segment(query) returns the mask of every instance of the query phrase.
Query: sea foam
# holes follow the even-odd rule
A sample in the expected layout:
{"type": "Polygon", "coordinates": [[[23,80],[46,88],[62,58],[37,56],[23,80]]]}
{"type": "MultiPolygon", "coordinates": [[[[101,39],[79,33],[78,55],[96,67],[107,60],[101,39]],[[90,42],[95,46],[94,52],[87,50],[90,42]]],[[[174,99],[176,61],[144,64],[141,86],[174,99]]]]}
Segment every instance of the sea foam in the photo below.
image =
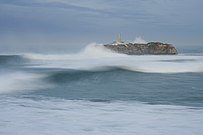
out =
{"type": "Polygon", "coordinates": [[[6,71],[8,72],[1,73],[0,78],[0,83],[1,81],[0,88],[0,94],[6,94],[19,92],[23,91],[25,91],[23,92],[37,89],[41,89],[44,88],[49,86],[47,85],[46,87],[46,83],[45,85],[44,82],[42,86],[42,81],[41,79],[45,76],[41,75],[32,73],[21,72],[17,71],[6,71]]]}
{"type": "Polygon", "coordinates": [[[203,56],[187,55],[182,54],[178,55],[128,55],[115,53],[108,50],[101,45],[91,44],[79,52],[74,54],[47,55],[41,54],[25,54],[24,57],[34,61],[38,64],[36,65],[32,65],[32,68],[59,68],[64,69],[87,70],[105,70],[109,67],[113,68],[111,67],[119,68],[132,71],[148,73],[174,73],[197,72],[203,72],[203,56]]]}
{"type": "Polygon", "coordinates": [[[19,99],[17,98],[4,98],[0,100],[0,133],[8,135],[18,134],[25,135],[42,135],[47,134],[51,135],[62,134],[93,135],[107,135],[112,134],[121,135],[125,134],[130,135],[140,134],[167,135],[178,135],[182,134],[187,135],[200,135],[203,131],[202,127],[203,121],[203,110],[199,108],[190,109],[189,107],[166,105],[150,105],[137,102],[121,102],[103,103],[84,101],[58,100],[60,99],[31,100],[26,98],[19,99]]]}

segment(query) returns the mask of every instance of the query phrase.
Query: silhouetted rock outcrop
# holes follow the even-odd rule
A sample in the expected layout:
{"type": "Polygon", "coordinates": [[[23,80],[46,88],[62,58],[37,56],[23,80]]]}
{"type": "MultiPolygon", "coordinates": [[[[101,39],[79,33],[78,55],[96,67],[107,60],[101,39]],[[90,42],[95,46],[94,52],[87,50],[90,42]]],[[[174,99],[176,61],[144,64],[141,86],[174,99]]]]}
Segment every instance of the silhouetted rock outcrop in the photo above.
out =
{"type": "Polygon", "coordinates": [[[150,42],[146,44],[135,43],[119,44],[115,45],[111,44],[109,44],[104,45],[104,46],[112,51],[119,53],[121,53],[131,55],[142,55],[146,54],[153,55],[174,55],[178,54],[177,50],[176,49],[173,45],[159,42],[150,42]]]}

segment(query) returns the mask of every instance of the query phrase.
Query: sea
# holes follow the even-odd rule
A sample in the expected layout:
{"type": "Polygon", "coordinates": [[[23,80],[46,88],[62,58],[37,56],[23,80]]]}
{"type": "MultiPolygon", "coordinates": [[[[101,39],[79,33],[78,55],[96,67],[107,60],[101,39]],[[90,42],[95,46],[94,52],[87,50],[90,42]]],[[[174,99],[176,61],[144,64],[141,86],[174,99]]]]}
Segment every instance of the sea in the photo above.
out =
{"type": "Polygon", "coordinates": [[[180,53],[177,55],[129,55],[113,53],[100,46],[96,46],[92,44],[86,47],[77,53],[57,54],[24,53],[20,54],[0,54],[0,135],[203,135],[203,53],[180,53]]]}

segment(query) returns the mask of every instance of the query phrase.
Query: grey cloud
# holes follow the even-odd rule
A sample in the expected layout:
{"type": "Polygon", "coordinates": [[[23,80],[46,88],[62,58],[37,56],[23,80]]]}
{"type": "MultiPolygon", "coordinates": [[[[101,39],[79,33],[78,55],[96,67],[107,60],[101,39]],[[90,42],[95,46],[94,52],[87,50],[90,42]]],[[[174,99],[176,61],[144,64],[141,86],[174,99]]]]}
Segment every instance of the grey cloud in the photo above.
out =
{"type": "MultiPolygon", "coordinates": [[[[119,31],[121,33],[130,39],[135,38],[135,36],[141,36],[150,40],[158,40],[160,39],[169,41],[180,42],[187,39],[187,42],[200,42],[203,35],[203,26],[202,11],[203,1],[197,0],[192,1],[190,0],[119,0],[90,0],[86,1],[82,0],[9,0],[0,0],[0,40],[5,42],[3,43],[11,44],[16,43],[11,41],[21,44],[29,43],[29,41],[23,41],[27,35],[34,45],[38,40],[37,39],[49,41],[53,37],[61,37],[59,41],[72,41],[79,42],[71,39],[83,39],[83,41],[98,41],[110,41],[119,31]]],[[[0,45],[0,49],[3,44],[1,41],[0,45]]],[[[16,45],[17,47],[22,45],[16,45]]]]}
{"type": "MultiPolygon", "coordinates": [[[[132,20],[133,21],[137,21],[150,20],[153,18],[157,18],[157,17],[151,14],[143,12],[145,11],[143,10],[137,10],[139,6],[140,2],[138,2],[138,5],[132,8],[133,7],[128,8],[127,6],[132,6],[133,3],[135,4],[136,2],[131,2],[129,3],[125,1],[125,2],[119,0],[115,1],[114,0],[109,2],[104,0],[103,3],[105,3],[107,5],[112,5],[111,8],[107,9],[98,9],[95,7],[91,7],[91,5],[88,7],[83,6],[78,4],[77,5],[69,4],[66,2],[56,1],[52,2],[34,1],[23,1],[25,0],[17,1],[13,1],[9,0],[7,1],[5,0],[0,3],[5,4],[20,6],[29,7],[49,8],[60,8],[65,9],[72,10],[79,13],[84,15],[87,16],[99,17],[106,18],[115,18],[128,19],[128,21],[132,20]],[[127,5],[124,3],[128,3],[127,5]]],[[[98,1],[102,2],[99,0],[98,0],[98,1]]]]}

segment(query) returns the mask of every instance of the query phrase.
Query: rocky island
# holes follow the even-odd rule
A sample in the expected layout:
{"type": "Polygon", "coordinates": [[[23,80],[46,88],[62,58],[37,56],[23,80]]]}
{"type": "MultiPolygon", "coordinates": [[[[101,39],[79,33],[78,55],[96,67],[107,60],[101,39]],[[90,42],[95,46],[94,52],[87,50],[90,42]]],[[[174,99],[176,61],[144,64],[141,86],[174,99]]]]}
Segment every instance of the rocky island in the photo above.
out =
{"type": "Polygon", "coordinates": [[[119,36],[117,41],[113,42],[112,44],[108,44],[104,45],[104,47],[112,51],[117,53],[121,53],[131,55],[146,55],[144,54],[153,55],[174,55],[178,54],[177,50],[173,45],[165,43],[158,42],[140,43],[125,43],[122,41],[121,40],[120,36],[119,36]]]}

